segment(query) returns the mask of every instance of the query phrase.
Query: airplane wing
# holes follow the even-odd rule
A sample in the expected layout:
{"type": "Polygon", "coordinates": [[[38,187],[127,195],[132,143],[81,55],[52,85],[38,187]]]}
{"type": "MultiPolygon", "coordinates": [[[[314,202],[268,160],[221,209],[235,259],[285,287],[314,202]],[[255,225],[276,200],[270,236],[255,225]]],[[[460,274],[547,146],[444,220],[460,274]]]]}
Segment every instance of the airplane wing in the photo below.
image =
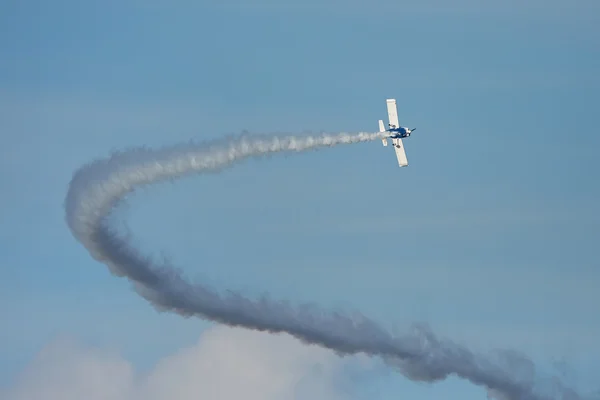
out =
{"type": "Polygon", "coordinates": [[[392,128],[396,128],[400,127],[399,121],[398,119],[397,108],[396,99],[387,99],[386,101],[389,120],[389,124],[392,125],[392,128]]]}
{"type": "Polygon", "coordinates": [[[392,140],[394,147],[395,153],[400,167],[408,166],[408,162],[402,140],[399,138],[393,138],[392,140]]]}

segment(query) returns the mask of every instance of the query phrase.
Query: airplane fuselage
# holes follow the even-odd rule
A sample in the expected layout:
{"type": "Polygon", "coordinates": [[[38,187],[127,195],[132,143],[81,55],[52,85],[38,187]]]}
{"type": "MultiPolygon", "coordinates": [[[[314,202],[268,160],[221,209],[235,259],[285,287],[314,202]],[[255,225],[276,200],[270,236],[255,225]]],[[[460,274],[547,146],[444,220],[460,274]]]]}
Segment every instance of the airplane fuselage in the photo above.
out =
{"type": "Polygon", "coordinates": [[[386,131],[390,133],[390,138],[404,138],[409,137],[412,131],[411,129],[404,127],[401,127],[397,128],[391,128],[386,131]]]}

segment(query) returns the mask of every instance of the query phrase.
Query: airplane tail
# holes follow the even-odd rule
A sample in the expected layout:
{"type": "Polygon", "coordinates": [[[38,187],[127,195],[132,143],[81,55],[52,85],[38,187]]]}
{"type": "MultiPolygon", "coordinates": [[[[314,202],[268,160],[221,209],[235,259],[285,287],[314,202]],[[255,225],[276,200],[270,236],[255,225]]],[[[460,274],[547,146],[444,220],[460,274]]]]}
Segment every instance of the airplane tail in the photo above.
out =
{"type": "MultiPolygon", "coordinates": [[[[379,120],[379,130],[380,132],[384,132],[386,131],[383,120],[379,120]]],[[[387,146],[387,138],[382,138],[382,140],[383,146],[387,146]]]]}

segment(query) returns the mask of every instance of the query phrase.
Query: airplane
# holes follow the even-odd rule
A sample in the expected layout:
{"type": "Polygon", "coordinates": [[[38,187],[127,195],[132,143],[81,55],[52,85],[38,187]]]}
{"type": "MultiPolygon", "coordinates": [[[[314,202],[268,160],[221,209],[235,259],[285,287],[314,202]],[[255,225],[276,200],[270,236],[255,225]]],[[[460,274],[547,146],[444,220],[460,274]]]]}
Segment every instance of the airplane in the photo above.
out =
{"type": "Polygon", "coordinates": [[[391,134],[381,139],[384,147],[388,145],[387,139],[391,138],[397,158],[399,166],[400,167],[408,166],[408,162],[404,148],[402,138],[408,138],[416,128],[411,129],[400,126],[398,119],[396,99],[386,99],[387,109],[389,121],[388,129],[385,129],[383,120],[379,120],[379,132],[388,132],[391,134]]]}

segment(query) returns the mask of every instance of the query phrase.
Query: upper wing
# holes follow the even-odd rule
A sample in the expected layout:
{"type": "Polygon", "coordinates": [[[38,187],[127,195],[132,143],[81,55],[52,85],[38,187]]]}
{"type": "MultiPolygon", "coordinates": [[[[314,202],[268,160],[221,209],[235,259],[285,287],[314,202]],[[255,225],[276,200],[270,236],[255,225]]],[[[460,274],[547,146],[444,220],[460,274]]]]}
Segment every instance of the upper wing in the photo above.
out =
{"type": "Polygon", "coordinates": [[[393,138],[392,140],[394,147],[395,153],[400,167],[408,166],[408,162],[402,140],[399,138],[393,138]]]}
{"type": "Polygon", "coordinates": [[[399,123],[397,111],[397,107],[396,100],[394,99],[387,99],[386,101],[389,120],[389,124],[390,124],[392,128],[397,128],[400,126],[399,123]]]}

